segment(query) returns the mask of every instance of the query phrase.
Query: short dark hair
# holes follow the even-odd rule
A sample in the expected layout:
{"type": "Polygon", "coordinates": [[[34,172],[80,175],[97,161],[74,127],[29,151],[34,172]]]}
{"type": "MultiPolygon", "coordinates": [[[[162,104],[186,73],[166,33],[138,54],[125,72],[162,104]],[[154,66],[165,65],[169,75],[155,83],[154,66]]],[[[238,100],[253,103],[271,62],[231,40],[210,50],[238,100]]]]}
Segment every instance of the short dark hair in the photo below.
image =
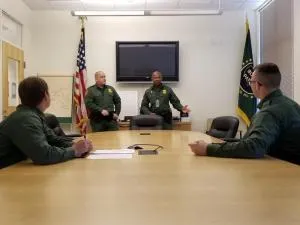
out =
{"type": "Polygon", "coordinates": [[[269,88],[279,88],[280,86],[281,78],[281,74],[279,68],[276,64],[272,63],[264,63],[257,65],[254,69],[255,72],[256,70],[258,81],[262,83],[265,86],[269,88]]]}
{"type": "Polygon", "coordinates": [[[161,77],[162,77],[162,73],[158,70],[154,70],[152,73],[152,77],[154,73],[158,73],[160,76],[161,77]]]}
{"type": "Polygon", "coordinates": [[[35,107],[39,105],[45,96],[45,94],[49,94],[48,90],[48,86],[44,79],[40,79],[42,78],[32,76],[32,77],[25,78],[22,82],[21,80],[18,90],[20,99],[22,104],[31,107],[35,107]]]}

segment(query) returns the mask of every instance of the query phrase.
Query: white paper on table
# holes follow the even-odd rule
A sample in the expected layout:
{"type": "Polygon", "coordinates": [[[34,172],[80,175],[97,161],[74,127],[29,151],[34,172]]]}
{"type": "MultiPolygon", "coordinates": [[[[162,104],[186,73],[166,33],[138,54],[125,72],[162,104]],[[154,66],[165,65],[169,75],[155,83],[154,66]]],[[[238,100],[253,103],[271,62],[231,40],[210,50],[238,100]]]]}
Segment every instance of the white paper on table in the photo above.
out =
{"type": "Polygon", "coordinates": [[[113,149],[109,150],[103,149],[105,150],[96,150],[92,152],[90,152],[90,155],[105,154],[132,154],[136,151],[133,149],[113,149]]]}
{"type": "Polygon", "coordinates": [[[91,154],[85,158],[89,159],[129,159],[133,157],[132,154],[91,154]]]}

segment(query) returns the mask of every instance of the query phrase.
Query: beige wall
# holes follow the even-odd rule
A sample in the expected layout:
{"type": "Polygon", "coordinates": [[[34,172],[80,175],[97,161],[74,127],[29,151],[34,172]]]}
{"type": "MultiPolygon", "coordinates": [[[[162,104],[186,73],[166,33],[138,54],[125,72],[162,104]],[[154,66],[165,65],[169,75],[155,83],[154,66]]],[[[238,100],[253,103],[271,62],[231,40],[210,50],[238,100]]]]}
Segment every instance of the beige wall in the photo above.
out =
{"type": "MultiPolygon", "coordinates": [[[[140,103],[143,93],[150,84],[120,84],[115,82],[115,41],[149,41],[180,40],[180,82],[171,85],[184,104],[188,104],[192,110],[193,130],[205,130],[207,118],[223,115],[235,115],[235,108],[237,104],[237,100],[243,49],[245,40],[245,11],[231,11],[220,16],[158,17],[89,17],[86,25],[87,65],[89,86],[94,83],[93,73],[98,70],[102,70],[107,73],[108,83],[114,86],[118,90],[137,90],[140,103]]],[[[75,69],[76,54],[79,37],[80,22],[67,12],[47,12],[41,11],[32,13],[34,18],[38,18],[33,21],[33,33],[38,35],[34,35],[32,39],[34,44],[32,50],[34,63],[33,67],[35,72],[43,74],[72,74],[75,69]]],[[[253,49],[256,50],[256,40],[254,13],[248,13],[252,30],[253,49]]],[[[123,99],[123,105],[129,99],[123,99]]]]}
{"type": "MultiPolygon", "coordinates": [[[[245,38],[245,11],[229,11],[220,16],[155,17],[90,17],[87,22],[86,31],[88,81],[89,85],[93,84],[93,72],[100,69],[105,71],[108,76],[108,83],[112,84],[118,90],[137,90],[140,103],[143,93],[150,84],[120,84],[115,82],[115,41],[146,40],[180,40],[180,82],[176,84],[170,84],[184,104],[188,104],[192,110],[191,116],[194,130],[205,130],[207,118],[223,115],[235,115],[235,111],[240,75],[240,70],[245,38]]],[[[71,75],[75,70],[75,63],[79,34],[80,23],[76,17],[72,17],[69,12],[45,11],[32,11],[20,0],[18,2],[0,1],[0,7],[12,16],[24,24],[23,47],[27,64],[25,76],[36,74],[56,74],[71,75]]],[[[255,13],[250,10],[247,14],[250,21],[254,58],[256,55],[256,26],[255,13]]],[[[2,97],[0,107],[2,113],[2,97]]],[[[123,104],[128,100],[124,99],[123,104]]]]}
{"type": "Polygon", "coordinates": [[[261,31],[262,37],[261,41],[262,47],[262,55],[261,62],[273,62],[277,64],[280,68],[282,75],[281,89],[285,94],[291,98],[293,98],[294,93],[293,80],[294,75],[293,72],[293,31],[292,4],[292,0],[287,0],[283,1],[279,0],[275,0],[261,12],[261,31]]]}
{"type": "Polygon", "coordinates": [[[300,18],[300,1],[294,1],[293,13],[294,21],[293,27],[294,26],[293,32],[294,36],[294,99],[300,104],[300,58],[300,22],[299,24],[300,18]]]}

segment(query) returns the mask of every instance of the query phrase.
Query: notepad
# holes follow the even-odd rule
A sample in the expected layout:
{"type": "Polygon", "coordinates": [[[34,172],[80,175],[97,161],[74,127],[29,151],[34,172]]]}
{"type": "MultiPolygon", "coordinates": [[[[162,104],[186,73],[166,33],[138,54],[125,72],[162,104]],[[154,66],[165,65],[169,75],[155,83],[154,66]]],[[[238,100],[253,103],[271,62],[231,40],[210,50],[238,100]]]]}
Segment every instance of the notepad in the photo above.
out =
{"type": "Polygon", "coordinates": [[[133,149],[108,149],[110,150],[106,149],[102,149],[104,150],[96,150],[92,152],[90,152],[91,155],[104,154],[132,154],[136,151],[133,149]]]}
{"type": "Polygon", "coordinates": [[[108,153],[104,154],[91,154],[86,158],[89,159],[131,159],[133,157],[132,154],[111,154],[108,153]]]}
{"type": "Polygon", "coordinates": [[[129,159],[133,157],[132,154],[135,152],[134,149],[104,149],[100,150],[96,150],[92,152],[90,152],[89,156],[86,158],[89,159],[129,159]]]}

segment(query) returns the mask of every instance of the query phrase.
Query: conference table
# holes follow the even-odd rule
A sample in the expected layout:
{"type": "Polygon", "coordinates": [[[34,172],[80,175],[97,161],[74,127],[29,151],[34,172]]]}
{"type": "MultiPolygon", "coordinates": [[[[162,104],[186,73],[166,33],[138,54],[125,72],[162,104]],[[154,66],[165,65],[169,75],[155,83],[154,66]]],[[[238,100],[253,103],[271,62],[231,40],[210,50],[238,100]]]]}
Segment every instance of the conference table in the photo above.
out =
{"type": "Polygon", "coordinates": [[[83,158],[48,166],[37,166],[28,161],[22,162],[10,167],[0,170],[0,225],[96,225],[100,224],[111,225],[192,225],[197,224],[210,225],[265,225],[300,224],[300,168],[296,165],[268,157],[258,160],[231,159],[208,157],[195,157],[189,149],[188,143],[197,140],[204,140],[208,142],[220,142],[218,140],[198,132],[174,131],[123,131],[96,133],[90,133],[87,137],[93,141],[95,149],[114,149],[125,148],[134,144],[155,144],[163,146],[158,155],[141,155],[134,153],[131,159],[101,159],[95,160],[83,158]]]}

